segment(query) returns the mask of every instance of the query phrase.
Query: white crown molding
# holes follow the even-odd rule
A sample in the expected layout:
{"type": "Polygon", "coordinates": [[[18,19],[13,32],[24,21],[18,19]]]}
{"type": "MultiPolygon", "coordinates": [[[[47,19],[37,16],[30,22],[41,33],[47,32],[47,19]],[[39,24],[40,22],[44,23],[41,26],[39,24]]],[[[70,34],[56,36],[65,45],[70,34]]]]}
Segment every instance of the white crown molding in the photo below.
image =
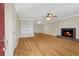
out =
{"type": "Polygon", "coordinates": [[[75,15],[68,16],[66,17],[60,18],[61,20],[66,19],[73,17],[79,16],[79,14],[75,14],[75,15]]]}

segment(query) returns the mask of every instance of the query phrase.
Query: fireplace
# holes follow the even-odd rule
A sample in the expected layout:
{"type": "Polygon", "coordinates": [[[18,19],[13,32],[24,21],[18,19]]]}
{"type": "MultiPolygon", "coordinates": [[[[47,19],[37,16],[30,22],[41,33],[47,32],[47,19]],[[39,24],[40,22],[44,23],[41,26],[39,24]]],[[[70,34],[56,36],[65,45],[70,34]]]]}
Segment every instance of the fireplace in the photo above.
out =
{"type": "Polygon", "coordinates": [[[75,39],[76,37],[76,28],[61,28],[61,36],[70,37],[75,39]]]}

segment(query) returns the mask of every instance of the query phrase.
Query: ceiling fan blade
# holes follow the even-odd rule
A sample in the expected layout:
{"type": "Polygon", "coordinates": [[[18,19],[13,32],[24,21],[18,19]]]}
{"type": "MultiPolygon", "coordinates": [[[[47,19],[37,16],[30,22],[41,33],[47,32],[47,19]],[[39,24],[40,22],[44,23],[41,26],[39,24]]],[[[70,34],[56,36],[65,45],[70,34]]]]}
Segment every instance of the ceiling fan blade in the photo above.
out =
{"type": "Polygon", "coordinates": [[[55,17],[59,17],[57,16],[52,16],[55,17]]]}

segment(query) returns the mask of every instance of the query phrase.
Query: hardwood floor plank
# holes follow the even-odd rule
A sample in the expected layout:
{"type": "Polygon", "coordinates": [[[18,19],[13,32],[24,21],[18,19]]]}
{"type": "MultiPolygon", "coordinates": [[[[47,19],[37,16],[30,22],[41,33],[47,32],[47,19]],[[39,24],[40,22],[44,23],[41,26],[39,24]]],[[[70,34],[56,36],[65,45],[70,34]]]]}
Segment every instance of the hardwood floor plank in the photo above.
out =
{"type": "Polygon", "coordinates": [[[66,39],[64,37],[64,39],[57,37],[44,34],[40,33],[41,34],[36,34],[35,37],[24,38],[20,38],[18,42],[18,44],[14,52],[14,55],[17,56],[79,56],[79,41],[75,41],[66,39]]]}

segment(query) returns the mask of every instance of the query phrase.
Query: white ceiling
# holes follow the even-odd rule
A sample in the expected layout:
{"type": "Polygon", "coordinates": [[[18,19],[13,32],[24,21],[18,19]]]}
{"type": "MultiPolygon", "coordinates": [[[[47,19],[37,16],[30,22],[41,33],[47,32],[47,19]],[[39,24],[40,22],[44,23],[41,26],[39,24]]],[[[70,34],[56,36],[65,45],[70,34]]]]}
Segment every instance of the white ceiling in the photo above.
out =
{"type": "Polygon", "coordinates": [[[28,20],[33,21],[39,21],[46,20],[41,16],[47,16],[45,15],[49,12],[54,13],[52,14],[57,16],[59,17],[53,19],[60,20],[58,19],[62,18],[74,15],[79,14],[79,3],[16,3],[15,5],[14,3],[16,11],[21,21],[22,20],[26,20],[30,21],[28,20]]]}

